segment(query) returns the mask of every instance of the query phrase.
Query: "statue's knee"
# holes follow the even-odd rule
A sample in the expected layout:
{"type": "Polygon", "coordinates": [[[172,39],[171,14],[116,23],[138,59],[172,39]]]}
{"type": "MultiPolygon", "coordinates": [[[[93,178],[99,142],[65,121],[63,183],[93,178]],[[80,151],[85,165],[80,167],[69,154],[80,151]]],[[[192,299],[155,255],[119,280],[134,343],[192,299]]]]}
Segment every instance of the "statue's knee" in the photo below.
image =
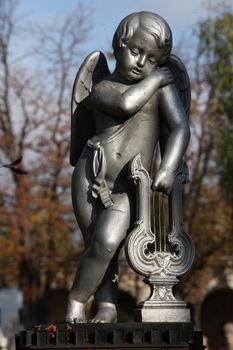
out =
{"type": "Polygon", "coordinates": [[[98,239],[96,239],[96,241],[94,243],[96,253],[102,258],[104,259],[107,258],[107,259],[112,258],[115,253],[118,246],[118,242],[114,238],[110,237],[102,237],[98,239]]]}
{"type": "Polygon", "coordinates": [[[105,241],[104,248],[107,253],[112,256],[114,255],[117,248],[117,244],[116,241],[109,239],[105,241]]]}

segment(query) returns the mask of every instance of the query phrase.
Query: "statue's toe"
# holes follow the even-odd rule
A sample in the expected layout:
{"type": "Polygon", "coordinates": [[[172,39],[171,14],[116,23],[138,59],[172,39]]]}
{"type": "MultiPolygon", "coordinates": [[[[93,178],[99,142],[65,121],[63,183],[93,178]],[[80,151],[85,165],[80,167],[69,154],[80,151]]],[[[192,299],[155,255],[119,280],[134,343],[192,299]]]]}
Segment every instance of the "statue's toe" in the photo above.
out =
{"type": "Polygon", "coordinates": [[[75,300],[71,298],[69,298],[67,307],[66,320],[67,322],[72,323],[85,323],[87,322],[85,312],[85,303],[82,303],[75,300]]]}
{"type": "Polygon", "coordinates": [[[117,314],[116,309],[115,309],[108,307],[103,307],[105,308],[100,308],[94,318],[89,321],[91,323],[113,323],[117,322],[117,314]]]}

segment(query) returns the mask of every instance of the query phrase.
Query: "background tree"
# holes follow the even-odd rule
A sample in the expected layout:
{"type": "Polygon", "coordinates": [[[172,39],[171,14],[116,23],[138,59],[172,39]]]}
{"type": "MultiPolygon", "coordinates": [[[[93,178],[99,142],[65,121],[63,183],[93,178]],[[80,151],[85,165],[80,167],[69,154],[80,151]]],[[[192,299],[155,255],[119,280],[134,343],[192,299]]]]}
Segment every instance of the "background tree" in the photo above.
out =
{"type": "Polygon", "coordinates": [[[232,211],[232,179],[233,162],[232,151],[233,147],[232,138],[233,117],[232,112],[233,103],[232,99],[233,79],[233,14],[230,7],[221,3],[216,7],[209,8],[209,16],[198,23],[195,32],[197,47],[192,65],[194,69],[191,75],[192,91],[192,101],[191,120],[193,139],[188,156],[191,170],[191,183],[186,189],[186,220],[188,231],[192,233],[197,252],[196,259],[192,272],[184,277],[185,285],[185,292],[187,300],[194,303],[199,301],[201,296],[200,292],[216,274],[222,272],[233,252],[232,211]]]}
{"type": "Polygon", "coordinates": [[[18,19],[19,9],[15,0],[0,1],[0,78],[3,83],[0,88],[0,140],[1,146],[0,159],[2,164],[11,163],[23,156],[19,168],[23,174],[26,167],[28,173],[24,175],[1,168],[2,181],[0,191],[0,213],[1,217],[0,242],[2,249],[0,259],[0,271],[3,285],[17,284],[24,294],[23,320],[26,326],[43,321],[45,307],[47,322],[49,318],[49,296],[51,287],[67,287],[81,245],[76,244],[73,235],[77,228],[73,217],[70,200],[70,182],[71,170],[68,162],[70,117],[70,96],[73,80],[79,63],[78,58],[90,27],[87,10],[79,5],[70,16],[58,19],[47,27],[30,26],[30,35],[34,35],[36,46],[31,53],[38,63],[36,66],[28,61],[18,60],[14,39],[17,31],[25,40],[27,34],[20,26],[18,19]]]}

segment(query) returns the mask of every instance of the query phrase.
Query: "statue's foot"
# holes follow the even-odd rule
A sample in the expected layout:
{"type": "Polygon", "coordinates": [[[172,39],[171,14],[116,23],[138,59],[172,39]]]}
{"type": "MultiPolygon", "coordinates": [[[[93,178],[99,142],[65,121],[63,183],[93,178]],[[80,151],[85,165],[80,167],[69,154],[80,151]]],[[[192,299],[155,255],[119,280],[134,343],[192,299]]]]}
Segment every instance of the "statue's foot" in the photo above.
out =
{"type": "Polygon", "coordinates": [[[72,323],[85,323],[87,322],[85,312],[85,303],[82,303],[75,300],[70,297],[69,297],[68,301],[66,317],[66,321],[72,323]]]}
{"type": "Polygon", "coordinates": [[[115,304],[104,302],[102,302],[98,304],[98,311],[94,318],[89,322],[93,323],[112,323],[117,322],[117,312],[115,304]]]}

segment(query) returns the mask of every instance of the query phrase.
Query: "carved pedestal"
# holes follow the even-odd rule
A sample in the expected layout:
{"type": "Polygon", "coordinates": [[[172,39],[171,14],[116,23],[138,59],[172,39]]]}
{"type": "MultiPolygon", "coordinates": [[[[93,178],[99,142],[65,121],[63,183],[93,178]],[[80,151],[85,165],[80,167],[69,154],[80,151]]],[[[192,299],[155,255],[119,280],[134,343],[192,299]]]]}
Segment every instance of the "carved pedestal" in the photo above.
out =
{"type": "Polygon", "coordinates": [[[190,311],[187,306],[183,301],[177,301],[173,295],[172,289],[174,285],[178,283],[178,280],[174,277],[167,278],[165,279],[157,277],[153,278],[152,277],[148,279],[152,288],[151,297],[147,300],[139,305],[135,312],[135,320],[138,321],[154,322],[156,318],[156,322],[190,322],[190,311]]]}

